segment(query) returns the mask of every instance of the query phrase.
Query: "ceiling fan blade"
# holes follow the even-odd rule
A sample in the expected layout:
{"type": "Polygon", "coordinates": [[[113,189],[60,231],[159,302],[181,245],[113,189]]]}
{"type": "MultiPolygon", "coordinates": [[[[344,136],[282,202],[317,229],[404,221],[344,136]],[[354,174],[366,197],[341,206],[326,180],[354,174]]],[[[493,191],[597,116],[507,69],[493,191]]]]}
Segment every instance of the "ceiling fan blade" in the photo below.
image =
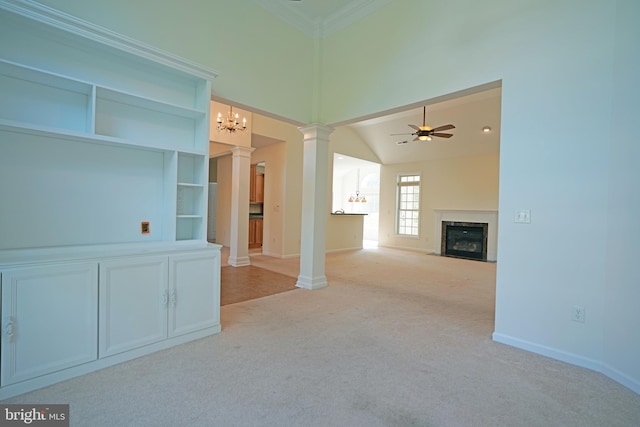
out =
{"type": "Polygon", "coordinates": [[[432,131],[436,132],[453,129],[455,128],[455,126],[451,124],[446,124],[448,125],[445,125],[432,129],[432,131]]]}
{"type": "Polygon", "coordinates": [[[418,141],[419,139],[419,137],[417,137],[412,140],[413,141],[418,141]]]}
{"type": "Polygon", "coordinates": [[[443,133],[433,133],[430,135],[438,137],[449,138],[453,136],[453,134],[443,133]]]}
{"type": "Polygon", "coordinates": [[[414,125],[410,125],[412,124],[408,125],[408,126],[417,131],[420,131],[420,128],[418,126],[414,125]]]}
{"type": "Polygon", "coordinates": [[[390,136],[394,136],[407,135],[413,135],[413,133],[396,133],[394,134],[390,134],[390,136]]]}

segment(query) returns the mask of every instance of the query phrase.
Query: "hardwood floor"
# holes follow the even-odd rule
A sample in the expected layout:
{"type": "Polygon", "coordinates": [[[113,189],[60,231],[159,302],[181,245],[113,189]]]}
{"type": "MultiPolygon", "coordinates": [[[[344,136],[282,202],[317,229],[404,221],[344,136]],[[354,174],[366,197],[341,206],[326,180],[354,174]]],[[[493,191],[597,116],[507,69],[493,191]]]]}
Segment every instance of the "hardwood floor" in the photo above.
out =
{"type": "MultiPolygon", "coordinates": [[[[278,293],[297,289],[295,286],[297,279],[289,276],[251,265],[249,266],[237,267],[229,266],[228,261],[229,252],[227,247],[223,247],[221,251],[221,306],[263,297],[278,293]]],[[[251,250],[250,254],[260,254],[261,250],[251,250]]]]}
{"type": "Polygon", "coordinates": [[[296,289],[296,279],[285,275],[250,265],[250,266],[237,267],[227,266],[221,268],[221,306],[263,297],[281,292],[290,291],[296,289]]]}

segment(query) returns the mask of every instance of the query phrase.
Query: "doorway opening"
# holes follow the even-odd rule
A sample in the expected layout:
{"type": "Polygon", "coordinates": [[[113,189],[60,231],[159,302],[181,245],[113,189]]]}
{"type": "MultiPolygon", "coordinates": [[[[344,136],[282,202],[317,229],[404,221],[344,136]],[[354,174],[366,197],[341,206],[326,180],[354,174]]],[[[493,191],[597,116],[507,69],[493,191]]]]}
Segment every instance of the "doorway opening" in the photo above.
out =
{"type": "Polygon", "coordinates": [[[377,247],[378,243],[380,189],[380,164],[338,153],[334,153],[333,165],[332,212],[341,212],[345,214],[363,214],[363,248],[377,247]]]}
{"type": "Polygon", "coordinates": [[[266,166],[265,162],[259,162],[250,166],[250,193],[249,216],[248,246],[249,250],[249,254],[262,254],[264,222],[264,192],[265,172],[266,166]]]}

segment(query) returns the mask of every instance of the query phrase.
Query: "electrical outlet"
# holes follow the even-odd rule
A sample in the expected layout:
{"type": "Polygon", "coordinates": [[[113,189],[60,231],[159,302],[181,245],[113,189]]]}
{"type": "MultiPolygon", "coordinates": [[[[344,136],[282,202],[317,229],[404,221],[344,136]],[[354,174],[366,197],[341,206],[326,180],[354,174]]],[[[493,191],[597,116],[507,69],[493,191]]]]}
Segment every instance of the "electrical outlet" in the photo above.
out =
{"type": "Polygon", "coordinates": [[[576,322],[584,323],[585,321],[585,311],[584,307],[578,306],[573,306],[572,316],[572,320],[576,322]]]}
{"type": "Polygon", "coordinates": [[[525,224],[531,223],[531,214],[530,210],[517,210],[515,213],[515,217],[514,222],[517,223],[527,223],[525,224]]]}

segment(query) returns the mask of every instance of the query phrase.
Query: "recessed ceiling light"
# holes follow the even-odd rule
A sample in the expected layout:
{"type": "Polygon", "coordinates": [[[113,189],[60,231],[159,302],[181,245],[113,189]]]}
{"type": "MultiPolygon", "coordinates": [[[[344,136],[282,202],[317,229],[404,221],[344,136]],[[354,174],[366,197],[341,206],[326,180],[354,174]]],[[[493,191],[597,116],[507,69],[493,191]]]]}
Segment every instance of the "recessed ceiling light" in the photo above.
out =
{"type": "Polygon", "coordinates": [[[491,132],[491,127],[487,126],[486,126],[482,128],[482,130],[484,133],[488,133],[491,132]]]}

